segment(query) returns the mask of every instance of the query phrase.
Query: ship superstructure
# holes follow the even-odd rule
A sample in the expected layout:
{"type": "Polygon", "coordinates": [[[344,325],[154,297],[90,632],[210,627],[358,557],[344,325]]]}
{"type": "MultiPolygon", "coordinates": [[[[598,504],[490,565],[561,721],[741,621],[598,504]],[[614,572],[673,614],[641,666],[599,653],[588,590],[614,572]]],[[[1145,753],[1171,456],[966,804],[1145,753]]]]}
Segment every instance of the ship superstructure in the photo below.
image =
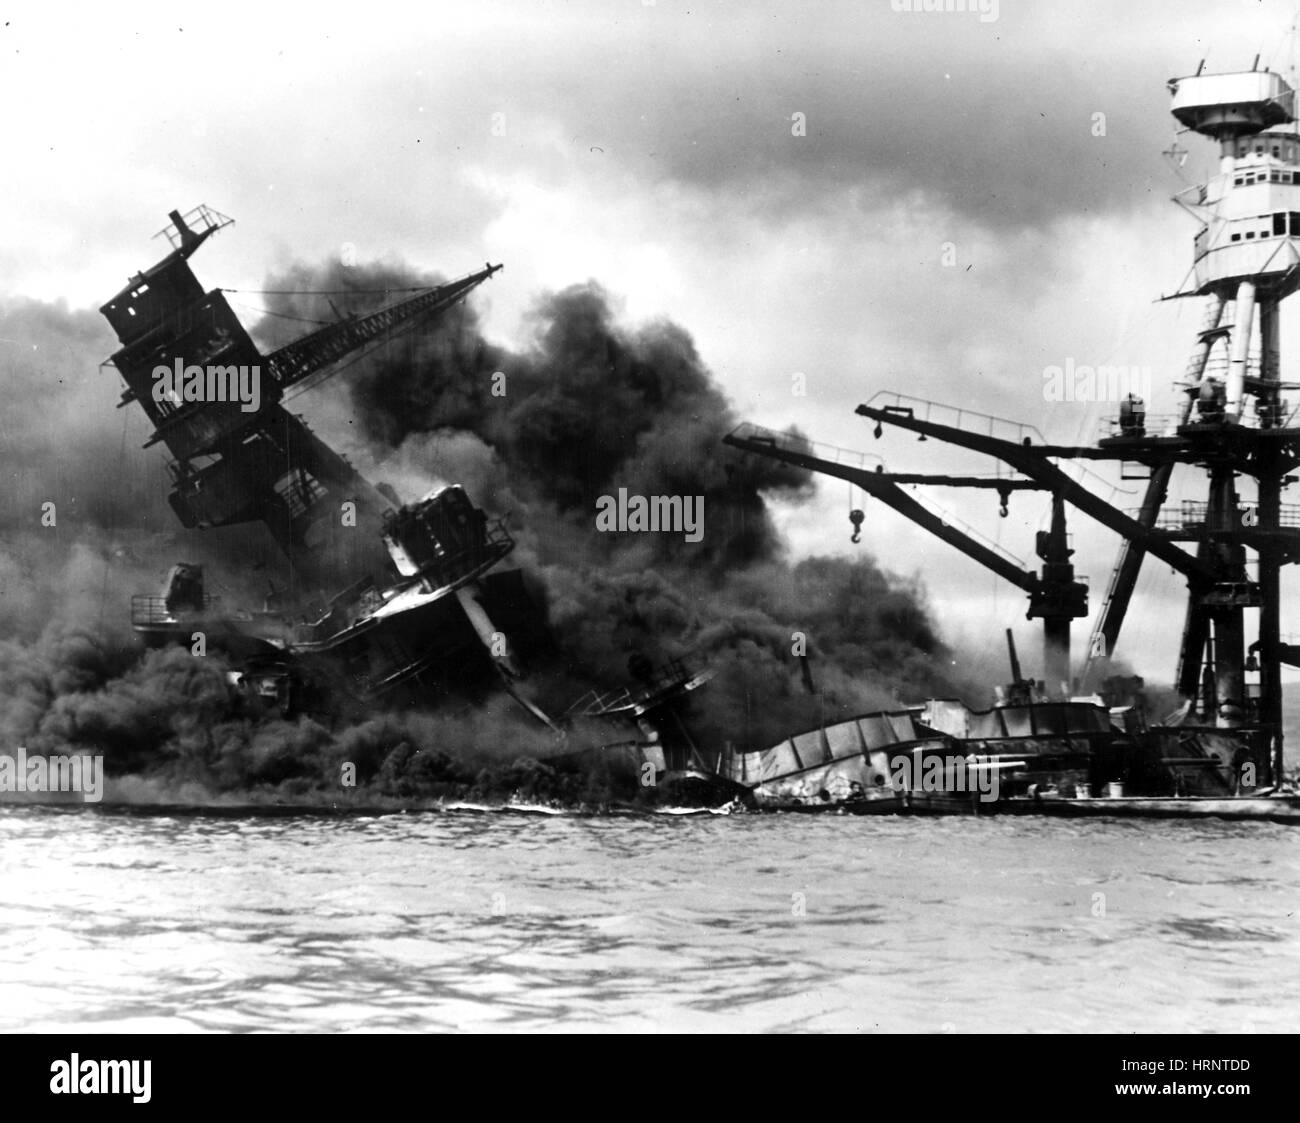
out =
{"type": "Polygon", "coordinates": [[[205,292],[188,264],[192,253],[232,221],[204,205],[184,216],[174,211],[164,232],[172,252],[136,277],[102,309],[123,344],[110,361],[126,382],[121,404],[138,403],[154,428],[145,448],[162,442],[172,455],[170,504],[183,525],[194,530],[261,522],[283,554],[293,576],[295,597],[257,611],[226,604],[206,591],[203,566],[186,563],[173,567],[162,595],[133,598],[132,624],[149,642],[188,642],[196,632],[241,663],[241,683],[289,708],[335,695],[367,702],[412,685],[427,696],[452,682],[464,684],[486,676],[500,681],[542,722],[551,720],[517,691],[524,654],[545,630],[543,614],[533,605],[517,571],[498,571],[515,546],[504,525],[475,506],[460,486],[443,487],[408,505],[372,485],[283,406],[287,390],[320,378],[342,359],[406,324],[439,316],[501,268],[494,264],[449,284],[430,287],[368,315],[342,318],[265,355],[258,349],[219,289],[205,292]]]}
{"type": "Polygon", "coordinates": [[[174,247],[160,262],[138,274],[101,309],[123,344],[109,360],[126,382],[121,404],[138,403],[154,429],[145,447],[161,442],[172,455],[170,503],[185,528],[210,528],[253,522],[264,524],[297,573],[309,582],[336,578],[378,558],[377,535],[389,501],[282,405],[287,391],[328,370],[334,363],[417,318],[432,318],[453,306],[502,267],[492,265],[449,284],[430,288],[371,314],[327,325],[269,354],[262,355],[220,289],[205,292],[189,265],[191,254],[233,221],[204,205],[184,216],[172,211],[170,224],[162,233],[174,247]],[[242,398],[229,392],[235,376],[240,371],[252,392],[242,398]],[[349,520],[339,518],[345,502],[353,504],[349,520]],[[168,370],[182,377],[159,377],[168,370]]]}
{"type": "MultiPolygon", "coordinates": [[[[998,467],[987,477],[887,472],[881,460],[814,445],[801,437],[744,425],[725,440],[740,449],[848,481],[1029,594],[1029,618],[1043,620],[1044,680],[1015,680],[992,712],[930,703],[865,732],[861,720],[798,735],[788,743],[801,767],[772,764],[785,749],[769,749],[764,783],[859,761],[850,768],[858,794],[911,801],[915,791],[885,780],[883,764],[904,754],[934,755],[1000,771],[1003,801],[1113,802],[1252,799],[1276,793],[1284,782],[1281,664],[1300,665],[1300,650],[1280,641],[1281,568],[1300,559],[1300,511],[1280,502],[1300,461],[1300,431],[1291,394],[1300,384],[1281,378],[1279,305],[1300,286],[1300,143],[1291,84],[1270,70],[1207,75],[1203,66],[1195,75],[1170,81],[1173,115],[1184,128],[1210,139],[1219,149],[1216,173],[1175,199],[1198,220],[1191,284],[1175,295],[1208,302],[1174,417],[1150,417],[1144,401],[1130,393],[1103,439],[1093,446],[1052,445],[1031,427],[894,393],[881,393],[855,410],[881,437],[887,426],[990,457],[998,467]],[[1187,582],[1187,600],[1175,684],[1186,705],[1163,725],[1148,723],[1131,687],[1109,671],[1145,556],[1164,562],[1187,582]],[[1035,542],[1042,569],[1036,573],[941,510],[902,490],[904,485],[994,489],[1005,506],[1014,490],[1043,490],[1052,496],[1052,521],[1035,542]],[[1074,574],[1066,525],[1066,508],[1073,508],[1120,536],[1119,556],[1077,675],[1070,656],[1070,623],[1088,614],[1088,589],[1074,574]],[[1146,480],[1141,507],[1126,512],[1085,466],[1100,460],[1122,465],[1124,478],[1146,480]],[[1200,483],[1205,498],[1166,507],[1179,468],[1183,487],[1200,483]]],[[[865,515],[854,510],[855,542],[865,515]]]]}
{"type": "Polygon", "coordinates": [[[435,320],[502,268],[492,264],[451,283],[429,287],[369,314],[343,318],[263,355],[218,288],[205,292],[188,264],[193,253],[232,220],[204,205],[184,215],[174,211],[164,232],[172,248],[162,260],[135,276],[102,310],[122,344],[109,361],[127,383],[120,404],[138,403],[154,429],[145,447],[160,443],[171,453],[169,502],[184,527],[197,530],[261,523],[290,567],[294,593],[253,609],[209,593],[202,564],[173,565],[160,594],[133,597],[132,625],[148,644],[208,644],[230,658],[232,687],[283,712],[365,712],[383,704],[436,705],[448,692],[472,701],[501,688],[556,736],[559,753],[603,752],[657,783],[688,772],[693,747],[678,714],[681,699],[708,679],[708,672],[675,661],[658,668],[633,662],[636,685],[583,698],[566,715],[609,725],[608,735],[582,748],[564,742],[565,730],[524,689],[529,664],[554,653],[542,594],[520,571],[502,568],[516,546],[503,521],[480,509],[457,483],[434,489],[415,502],[402,503],[392,490],[374,486],[284,407],[287,391],[315,383],[360,349],[408,325],[435,320]]]}

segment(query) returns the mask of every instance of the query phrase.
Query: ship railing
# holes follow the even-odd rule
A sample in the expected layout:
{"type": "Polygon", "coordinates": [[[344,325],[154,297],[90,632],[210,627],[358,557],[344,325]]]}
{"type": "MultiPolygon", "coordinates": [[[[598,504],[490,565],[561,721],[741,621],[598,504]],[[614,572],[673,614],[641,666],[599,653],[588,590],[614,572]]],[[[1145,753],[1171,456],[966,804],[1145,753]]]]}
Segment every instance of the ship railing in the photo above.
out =
{"type": "MultiPolygon", "coordinates": [[[[1201,529],[1205,527],[1208,515],[1208,504],[1203,501],[1183,501],[1177,508],[1160,511],[1155,521],[1152,525],[1154,529],[1175,531],[1189,529],[1201,529]]],[[[1138,518],[1140,510],[1129,510],[1128,514],[1134,518],[1138,518]]]]}
{"type": "Polygon", "coordinates": [[[683,660],[675,659],[656,667],[648,679],[629,686],[615,688],[605,691],[593,690],[582,696],[566,710],[566,716],[576,715],[589,716],[630,709],[676,687],[690,682],[696,675],[683,660]]]}
{"type": "Polygon", "coordinates": [[[185,615],[198,615],[215,611],[220,607],[221,599],[220,595],[204,595],[201,609],[188,608],[169,609],[164,595],[133,595],[131,599],[131,623],[134,627],[175,623],[185,615]]]}
{"type": "MultiPolygon", "coordinates": [[[[1184,424],[1192,425],[1223,422],[1222,413],[1217,417],[1205,417],[1194,407],[1186,422],[1177,414],[1146,415],[1140,432],[1126,429],[1116,417],[1101,418],[1098,424],[1098,436],[1103,439],[1118,437],[1175,437],[1184,424]]],[[[1277,423],[1269,428],[1287,428],[1292,425],[1300,406],[1293,407],[1288,403],[1284,403],[1285,416],[1281,412],[1277,416],[1277,423]]],[[[1237,426],[1244,429],[1257,429],[1262,427],[1258,413],[1243,411],[1237,426]]]]}
{"type": "MultiPolygon", "coordinates": [[[[780,432],[744,421],[729,434],[736,439],[769,445],[775,449],[814,457],[825,462],[867,470],[876,470],[887,474],[888,468],[883,458],[879,455],[841,447],[811,440],[801,435],[780,432]]],[[[1024,480],[1022,475],[1000,467],[996,472],[976,473],[963,473],[963,475],[978,479],[1001,480],[1024,480]]]]}
{"type": "Polygon", "coordinates": [[[515,543],[501,519],[493,519],[486,522],[483,539],[479,542],[442,557],[438,557],[422,564],[417,576],[436,589],[461,583],[473,576],[486,570],[504,558],[514,549],[515,543]]]}
{"type": "Polygon", "coordinates": [[[1142,416],[1141,433],[1131,428],[1126,428],[1118,416],[1110,416],[1099,419],[1098,426],[1098,435],[1103,439],[1124,436],[1152,436],[1169,437],[1176,436],[1181,420],[1180,416],[1175,414],[1146,414],[1142,416]]]}
{"type": "MultiPolygon", "coordinates": [[[[218,230],[234,223],[233,219],[204,204],[201,204],[180,217],[194,234],[201,234],[209,230],[218,230]]],[[[182,243],[182,235],[175,223],[169,223],[166,227],[155,234],[153,238],[166,237],[173,248],[179,248],[182,243]]]]}
{"type": "Polygon", "coordinates": [[[1021,445],[1027,442],[1041,444],[1047,443],[1038,429],[1033,426],[1000,417],[914,397],[891,391],[880,391],[866,403],[869,407],[897,412],[905,412],[914,419],[940,425],[1021,445]]]}
{"type": "MultiPolygon", "coordinates": [[[[516,544],[499,518],[486,524],[484,541],[442,558],[436,559],[421,566],[417,574],[404,580],[401,587],[406,588],[421,582],[435,590],[461,585],[490,569],[510,553],[516,544]]],[[[294,628],[297,642],[310,643],[326,639],[349,627],[360,618],[378,609],[386,603],[383,591],[376,587],[372,577],[364,577],[332,597],[318,618],[301,622],[294,628]]]]}
{"type": "Polygon", "coordinates": [[[323,605],[318,604],[308,617],[295,625],[295,639],[299,642],[308,643],[334,635],[351,625],[358,617],[381,607],[385,603],[372,575],[361,578],[334,595],[323,605]]]}
{"type": "MultiPolygon", "coordinates": [[[[1218,529],[1223,530],[1250,529],[1258,525],[1258,506],[1253,503],[1240,503],[1234,517],[1227,526],[1209,526],[1209,505],[1203,501],[1184,501],[1175,508],[1162,510],[1153,525],[1154,529],[1178,532],[1195,532],[1218,529]]],[[[1300,528],[1300,505],[1280,505],[1277,526],[1281,528],[1300,528]]],[[[1138,518],[1138,509],[1132,509],[1127,512],[1132,518],[1138,518]]]]}
{"type": "MultiPolygon", "coordinates": [[[[1300,506],[1285,504],[1279,506],[1277,526],[1281,528],[1300,528],[1300,506]]],[[[1258,525],[1258,508],[1256,504],[1248,503],[1240,506],[1240,510],[1243,520],[1243,525],[1258,525]]]]}
{"type": "Polygon", "coordinates": [[[839,465],[863,469],[884,470],[885,462],[880,456],[813,441],[800,435],[775,431],[744,421],[730,435],[737,439],[763,444],[788,452],[813,457],[839,465]]]}
{"type": "Polygon", "coordinates": [[[1130,489],[1123,488],[1098,474],[1091,469],[1081,460],[1075,460],[1059,466],[1061,471],[1079,485],[1086,487],[1112,506],[1117,506],[1135,493],[1130,489]]]}
{"type": "Polygon", "coordinates": [[[978,530],[972,525],[920,492],[908,493],[911,498],[941,520],[944,525],[953,528],[1016,567],[1023,570],[1028,568],[1024,560],[1011,552],[1000,544],[978,530]]]}

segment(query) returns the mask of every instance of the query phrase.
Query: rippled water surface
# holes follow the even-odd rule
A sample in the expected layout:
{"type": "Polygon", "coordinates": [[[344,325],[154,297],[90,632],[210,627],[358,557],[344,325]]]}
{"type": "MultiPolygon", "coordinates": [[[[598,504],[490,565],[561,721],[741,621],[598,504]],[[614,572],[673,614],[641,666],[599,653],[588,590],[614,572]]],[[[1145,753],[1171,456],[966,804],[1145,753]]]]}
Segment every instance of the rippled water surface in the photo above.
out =
{"type": "Polygon", "coordinates": [[[765,815],[591,818],[457,812],[379,816],[218,816],[8,807],[0,812],[0,1030],[412,1030],[475,1029],[1023,1031],[1296,1031],[1300,1022],[1300,831],[1268,824],[765,815]]]}

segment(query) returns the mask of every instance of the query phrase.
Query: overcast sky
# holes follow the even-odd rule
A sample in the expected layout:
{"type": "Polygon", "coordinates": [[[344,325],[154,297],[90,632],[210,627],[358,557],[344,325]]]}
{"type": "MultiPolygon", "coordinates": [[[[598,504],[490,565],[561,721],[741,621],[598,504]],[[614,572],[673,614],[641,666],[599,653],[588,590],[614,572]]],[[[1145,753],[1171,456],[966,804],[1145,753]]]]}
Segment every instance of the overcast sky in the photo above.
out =
{"type": "MultiPolygon", "coordinates": [[[[1057,440],[1092,440],[1102,408],[1043,402],[1043,367],[1066,362],[1152,366],[1157,412],[1168,412],[1201,315],[1196,301],[1152,302],[1179,287],[1190,265],[1194,224],[1168,200],[1207,165],[1208,143],[1184,135],[1191,157],[1181,171],[1161,154],[1176,139],[1164,81],[1197,68],[1291,67],[1295,4],[1232,0],[1062,3],[999,0],[995,14],[898,12],[885,0],[832,3],[525,2],[251,5],[0,5],[0,294],[97,307],[156,254],[167,211],[204,202],[238,219],[195,260],[206,285],[256,289],[271,268],[328,258],[349,244],[361,259],[392,257],[453,276],[498,260],[507,267],[478,297],[489,336],[516,344],[537,293],[594,277],[611,290],[631,322],[666,316],[685,327],[744,418],[801,428],[818,440],[880,452],[899,471],[936,466],[935,445],[897,436],[876,443],[852,409],[879,390],[900,390],[1026,421],[1057,440]],[[806,396],[791,394],[793,372],[806,375],[806,396]]],[[[900,573],[921,573],[950,637],[985,635],[1013,623],[1033,648],[1020,594],[870,505],[865,545],[900,573]]],[[[1177,637],[1179,583],[1151,565],[1140,588],[1151,598],[1126,635],[1126,652],[1146,674],[1168,678],[1177,637]]],[[[828,480],[818,502],[779,513],[797,551],[849,552],[848,487],[828,480]]],[[[999,520],[991,497],[954,502],[982,530],[1027,559],[1046,505],[1017,497],[1011,519],[999,520]]],[[[1079,516],[1074,529],[1097,605],[1114,557],[1115,540],[1079,516]]],[[[1283,349],[1297,336],[1285,317],[1283,349]]]]}

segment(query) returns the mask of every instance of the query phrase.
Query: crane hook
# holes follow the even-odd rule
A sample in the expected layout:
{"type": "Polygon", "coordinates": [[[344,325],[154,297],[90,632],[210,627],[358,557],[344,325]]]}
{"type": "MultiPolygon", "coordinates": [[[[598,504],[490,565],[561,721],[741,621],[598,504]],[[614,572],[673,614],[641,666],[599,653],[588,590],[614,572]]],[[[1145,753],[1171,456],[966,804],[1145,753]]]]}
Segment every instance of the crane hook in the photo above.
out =
{"type": "Polygon", "coordinates": [[[1008,517],[1009,511],[1009,498],[1010,494],[1009,490],[1000,490],[999,491],[1000,502],[999,511],[1000,517],[1004,518],[1008,517]]]}
{"type": "Polygon", "coordinates": [[[861,529],[864,519],[864,512],[860,509],[852,509],[849,514],[850,521],[854,528],[851,538],[851,542],[855,544],[860,543],[861,529]]]}
{"type": "Polygon", "coordinates": [[[872,433],[876,439],[880,439],[883,434],[882,422],[878,421],[877,422],[872,433]]]}

